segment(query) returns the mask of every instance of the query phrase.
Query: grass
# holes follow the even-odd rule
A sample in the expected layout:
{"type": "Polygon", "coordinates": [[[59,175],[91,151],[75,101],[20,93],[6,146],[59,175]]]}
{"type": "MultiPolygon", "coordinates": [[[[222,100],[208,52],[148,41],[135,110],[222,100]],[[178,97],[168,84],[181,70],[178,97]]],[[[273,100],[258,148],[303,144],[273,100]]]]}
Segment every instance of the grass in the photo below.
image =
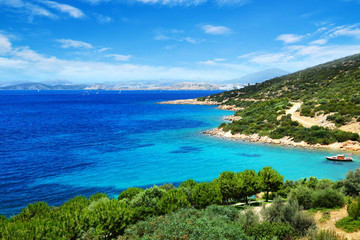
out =
{"type": "Polygon", "coordinates": [[[336,207],[334,208],[312,208],[308,210],[308,213],[316,214],[319,210],[320,211],[324,213],[326,212],[330,212],[331,211],[340,209],[340,207],[336,207]]]}
{"type": "Polygon", "coordinates": [[[336,227],[341,229],[345,231],[346,232],[351,233],[360,230],[360,219],[354,219],[348,216],[336,222],[336,227]]]}
{"type": "Polygon", "coordinates": [[[330,217],[330,211],[324,211],[322,216],[319,220],[320,223],[326,222],[326,221],[330,220],[331,215],[330,217]]]}

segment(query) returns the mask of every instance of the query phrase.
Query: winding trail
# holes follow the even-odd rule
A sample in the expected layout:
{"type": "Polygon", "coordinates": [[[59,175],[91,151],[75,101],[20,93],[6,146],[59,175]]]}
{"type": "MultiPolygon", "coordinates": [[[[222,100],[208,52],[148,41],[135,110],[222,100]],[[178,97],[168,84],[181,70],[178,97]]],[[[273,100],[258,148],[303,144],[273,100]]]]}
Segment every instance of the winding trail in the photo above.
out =
{"type": "Polygon", "coordinates": [[[285,114],[291,114],[291,118],[293,121],[297,121],[305,127],[309,128],[314,125],[321,126],[320,124],[316,122],[313,118],[302,116],[300,116],[300,112],[295,112],[299,109],[300,109],[302,103],[298,102],[292,102],[293,106],[285,112],[287,113],[285,114]]]}

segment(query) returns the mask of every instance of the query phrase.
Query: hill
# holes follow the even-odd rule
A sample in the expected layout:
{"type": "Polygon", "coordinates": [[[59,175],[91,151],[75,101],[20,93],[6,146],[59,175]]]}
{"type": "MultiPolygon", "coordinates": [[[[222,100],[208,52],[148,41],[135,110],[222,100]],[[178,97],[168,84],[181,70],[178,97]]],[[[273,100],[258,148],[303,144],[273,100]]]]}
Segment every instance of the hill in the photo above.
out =
{"type": "Polygon", "coordinates": [[[273,78],[278,77],[289,74],[289,72],[276,68],[272,68],[274,69],[265,69],[265,70],[254,73],[249,74],[244,76],[240,78],[229,80],[224,81],[221,83],[232,84],[241,84],[245,85],[252,84],[260,83],[273,78]]]}
{"type": "Polygon", "coordinates": [[[359,140],[358,134],[360,130],[360,53],[290,74],[236,90],[215,94],[199,100],[214,101],[224,105],[234,105],[245,109],[235,113],[243,119],[227,124],[222,124],[221,128],[226,131],[230,130],[234,134],[238,133],[245,134],[257,134],[261,136],[268,136],[275,139],[287,137],[296,142],[304,141],[311,144],[328,144],[336,142],[344,142],[348,140],[359,140]],[[301,119],[313,123],[306,127],[293,119],[301,119]],[[294,104],[299,107],[297,111],[289,111],[294,104]]]}

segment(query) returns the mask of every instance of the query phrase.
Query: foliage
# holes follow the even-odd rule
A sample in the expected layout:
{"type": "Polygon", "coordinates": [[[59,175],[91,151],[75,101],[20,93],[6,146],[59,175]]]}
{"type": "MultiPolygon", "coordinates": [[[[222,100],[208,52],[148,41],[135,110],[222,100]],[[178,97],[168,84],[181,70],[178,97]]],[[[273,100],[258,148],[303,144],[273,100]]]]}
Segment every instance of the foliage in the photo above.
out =
{"type": "Polygon", "coordinates": [[[144,191],[144,189],[133,187],[131,188],[129,188],[121,192],[119,196],[118,195],[118,200],[121,200],[126,198],[127,199],[130,201],[138,194],[143,191],[144,191]]]}
{"type": "Polygon", "coordinates": [[[354,232],[360,230],[360,219],[353,219],[353,218],[349,216],[344,218],[336,222],[336,227],[341,229],[345,231],[346,232],[350,232],[348,233],[354,232]]]}
{"type": "Polygon", "coordinates": [[[344,188],[346,195],[348,195],[357,196],[360,192],[360,168],[356,168],[355,171],[351,170],[350,170],[346,173],[346,177],[343,181],[344,188]]]}
{"type": "Polygon", "coordinates": [[[348,204],[347,210],[349,217],[353,218],[354,219],[359,219],[360,217],[360,196],[356,197],[354,200],[353,199],[349,205],[348,204]]]}
{"type": "Polygon", "coordinates": [[[331,208],[340,207],[344,206],[345,202],[344,197],[341,193],[335,190],[328,188],[326,188],[326,189],[313,192],[311,196],[311,205],[313,208],[317,208],[321,207],[326,208],[331,208]]]}
{"type": "Polygon", "coordinates": [[[280,240],[285,239],[289,239],[294,235],[293,230],[289,223],[277,222],[272,223],[268,222],[263,222],[263,223],[248,227],[247,233],[248,235],[253,237],[256,239],[267,240],[278,239],[280,240]]]}
{"type": "Polygon", "coordinates": [[[278,222],[289,223],[292,228],[296,234],[301,235],[305,235],[308,229],[314,227],[314,221],[312,217],[303,212],[299,211],[299,205],[296,201],[291,200],[284,204],[281,198],[277,196],[274,200],[271,206],[262,209],[262,213],[265,221],[270,222],[278,222]]]}
{"type": "Polygon", "coordinates": [[[194,188],[193,192],[193,196],[194,202],[196,207],[201,208],[214,204],[220,204],[222,201],[222,197],[220,188],[217,184],[213,183],[203,182],[204,183],[197,184],[194,188]]]}
{"type": "Polygon", "coordinates": [[[347,240],[347,239],[343,237],[338,234],[333,230],[322,230],[318,231],[316,230],[314,231],[313,231],[307,235],[308,240],[347,240]]]}
{"type": "MultiPolygon", "coordinates": [[[[207,239],[211,240],[220,239],[242,239],[246,240],[251,238],[245,235],[245,234],[228,216],[229,212],[226,206],[227,210],[223,211],[221,206],[213,206],[204,210],[188,209],[183,209],[178,212],[158,217],[153,217],[145,221],[139,222],[126,230],[124,235],[118,239],[195,239],[207,239]]],[[[230,213],[230,217],[234,215],[234,213],[230,213]]],[[[230,209],[232,211],[238,211],[235,209],[230,209]]]]}
{"type": "Polygon", "coordinates": [[[132,212],[127,204],[122,203],[115,199],[111,200],[107,198],[102,198],[98,200],[93,202],[85,209],[83,222],[87,229],[92,229],[92,237],[108,238],[111,236],[117,236],[121,234],[127,226],[131,223],[132,219],[132,212]]]}
{"type": "Polygon", "coordinates": [[[223,123],[220,127],[227,131],[234,133],[240,133],[248,135],[256,133],[262,136],[269,136],[275,139],[279,139],[286,136],[291,138],[297,142],[304,141],[310,144],[329,144],[335,142],[343,142],[348,140],[359,141],[359,134],[342,131],[338,129],[332,130],[328,128],[314,126],[310,128],[303,127],[297,122],[291,120],[289,116],[284,116],[285,111],[291,105],[290,101],[303,102],[300,111],[300,115],[312,117],[323,114],[328,120],[332,122],[338,127],[355,120],[360,122],[360,87],[357,81],[360,76],[360,54],[358,54],[310,68],[291,74],[266,81],[262,83],[245,87],[241,89],[224,92],[206,97],[201,99],[202,101],[207,100],[221,102],[225,105],[233,105],[244,108],[235,114],[242,117],[242,119],[227,124],[223,123]]]}
{"type": "Polygon", "coordinates": [[[260,182],[260,178],[256,172],[255,170],[248,170],[248,169],[237,174],[239,179],[240,179],[241,184],[240,191],[242,196],[245,197],[246,204],[248,204],[248,197],[249,197],[258,193],[261,188],[260,182]]]}
{"type": "Polygon", "coordinates": [[[222,172],[217,180],[220,190],[224,200],[228,203],[230,198],[234,199],[239,191],[239,189],[238,189],[240,184],[238,181],[237,175],[233,172],[227,171],[223,172],[222,172]]]}
{"type": "Polygon", "coordinates": [[[278,191],[283,183],[283,181],[284,177],[278,172],[274,169],[271,167],[264,167],[263,169],[259,171],[260,183],[261,189],[266,192],[266,201],[268,201],[269,192],[271,191],[274,192],[278,191]]]}
{"type": "Polygon", "coordinates": [[[162,214],[166,214],[168,213],[177,211],[182,208],[188,207],[191,205],[188,201],[185,193],[180,190],[176,189],[173,189],[169,191],[165,193],[164,193],[157,204],[157,208],[158,208],[160,213],[162,214]]]}
{"type": "Polygon", "coordinates": [[[187,200],[192,204],[194,203],[193,196],[192,197],[193,189],[197,184],[193,179],[189,179],[184,182],[180,184],[179,189],[179,190],[183,191],[186,195],[187,196],[187,200]]]}

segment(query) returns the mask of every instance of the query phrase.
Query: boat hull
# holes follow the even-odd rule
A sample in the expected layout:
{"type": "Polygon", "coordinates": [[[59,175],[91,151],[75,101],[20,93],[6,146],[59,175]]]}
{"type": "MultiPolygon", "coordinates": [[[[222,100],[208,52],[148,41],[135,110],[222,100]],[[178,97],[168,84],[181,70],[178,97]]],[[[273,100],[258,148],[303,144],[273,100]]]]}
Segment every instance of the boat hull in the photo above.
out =
{"type": "Polygon", "coordinates": [[[350,162],[354,161],[353,158],[337,159],[339,158],[333,157],[326,157],[326,159],[331,161],[346,162],[350,162]]]}

